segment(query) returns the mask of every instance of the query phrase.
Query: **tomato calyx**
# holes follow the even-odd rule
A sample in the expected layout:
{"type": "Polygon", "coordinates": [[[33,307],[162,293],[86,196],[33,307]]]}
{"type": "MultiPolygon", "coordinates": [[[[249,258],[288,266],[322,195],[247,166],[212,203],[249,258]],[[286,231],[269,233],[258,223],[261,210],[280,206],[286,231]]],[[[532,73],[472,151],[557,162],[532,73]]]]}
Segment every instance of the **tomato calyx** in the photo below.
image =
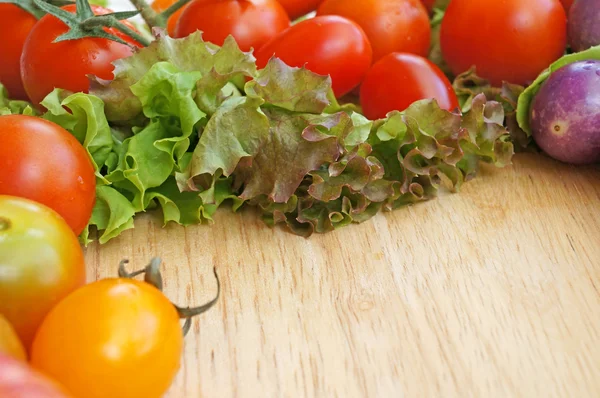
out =
{"type": "Polygon", "coordinates": [[[135,48],[132,44],[115,35],[108,33],[104,28],[114,28],[118,30],[144,46],[148,46],[151,41],[121,22],[139,14],[139,10],[131,11],[117,12],[101,15],[95,15],[90,4],[87,0],[76,0],[76,10],[74,14],[43,0],[33,0],[34,4],[47,13],[59,19],[70,28],[67,32],[57,37],[54,42],[58,42],[81,39],[90,37],[106,39],[135,48]]]}
{"type": "MultiPolygon", "coordinates": [[[[119,265],[118,273],[119,277],[124,278],[131,279],[144,273],[144,281],[152,285],[162,292],[163,286],[163,280],[160,271],[161,259],[155,256],[147,266],[142,269],[132,272],[128,272],[125,267],[130,262],[126,259],[122,260],[119,265]]],[[[212,269],[217,283],[217,294],[213,299],[206,303],[196,307],[181,307],[175,304],[173,304],[180,318],[185,320],[182,330],[184,337],[188,333],[191,326],[192,318],[205,312],[212,308],[219,300],[221,289],[220,281],[215,267],[212,269]]]]}

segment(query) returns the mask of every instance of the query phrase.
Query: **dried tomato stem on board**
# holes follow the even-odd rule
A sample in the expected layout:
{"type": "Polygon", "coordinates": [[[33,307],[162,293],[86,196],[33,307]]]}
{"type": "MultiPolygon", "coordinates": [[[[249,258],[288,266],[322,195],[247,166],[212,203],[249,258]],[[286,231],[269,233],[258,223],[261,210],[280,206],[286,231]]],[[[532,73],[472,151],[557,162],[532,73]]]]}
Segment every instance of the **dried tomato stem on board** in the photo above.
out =
{"type": "MultiPolygon", "coordinates": [[[[127,259],[120,261],[118,273],[119,277],[124,278],[133,278],[144,273],[144,281],[152,285],[162,292],[163,286],[163,279],[160,271],[161,259],[155,256],[145,268],[129,273],[124,266],[129,263],[127,259]]],[[[185,319],[185,322],[182,328],[183,335],[186,336],[191,326],[191,321],[194,316],[197,316],[207,311],[217,303],[220,296],[221,287],[219,278],[215,268],[212,269],[217,283],[217,294],[212,300],[202,305],[195,307],[181,307],[175,304],[173,304],[181,319],[185,319]]]]}

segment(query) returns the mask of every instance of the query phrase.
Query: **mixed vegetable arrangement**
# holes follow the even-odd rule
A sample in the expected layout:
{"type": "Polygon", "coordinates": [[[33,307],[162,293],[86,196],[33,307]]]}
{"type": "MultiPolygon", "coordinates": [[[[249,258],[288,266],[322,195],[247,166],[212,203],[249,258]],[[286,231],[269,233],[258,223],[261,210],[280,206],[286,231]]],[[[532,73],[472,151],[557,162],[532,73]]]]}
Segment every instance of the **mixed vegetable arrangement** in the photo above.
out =
{"type": "Polygon", "coordinates": [[[96,238],[104,244],[133,226],[136,214],[160,208],[164,221],[187,225],[212,222],[216,210],[226,202],[234,211],[244,206],[259,208],[267,225],[281,224],[300,236],[327,232],[349,224],[364,222],[376,214],[434,198],[442,188],[458,191],[463,183],[475,177],[482,161],[500,167],[509,165],[515,151],[539,150],[562,162],[578,164],[600,163],[600,0],[506,0],[501,2],[490,0],[158,0],[149,5],[143,0],[131,0],[137,11],[113,12],[99,2],[59,0],[0,0],[0,37],[0,75],[0,369],[10,369],[14,377],[0,377],[0,396],[66,397],[162,396],[178,370],[183,341],[179,319],[189,328],[191,317],[209,309],[217,299],[195,309],[175,307],[160,291],[162,285],[157,258],[141,270],[129,274],[121,263],[119,277],[87,284],[81,244],[96,238]],[[139,13],[145,23],[130,21],[139,13]],[[132,278],[144,274],[144,283],[132,278]]]}

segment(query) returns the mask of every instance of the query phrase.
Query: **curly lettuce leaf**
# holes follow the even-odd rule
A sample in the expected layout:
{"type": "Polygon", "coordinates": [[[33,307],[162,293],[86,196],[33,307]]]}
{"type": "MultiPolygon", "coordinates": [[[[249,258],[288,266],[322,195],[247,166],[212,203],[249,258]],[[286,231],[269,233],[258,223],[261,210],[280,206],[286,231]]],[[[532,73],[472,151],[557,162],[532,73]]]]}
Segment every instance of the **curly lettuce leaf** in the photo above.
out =
{"type": "MultiPolygon", "coordinates": [[[[95,227],[99,232],[98,239],[99,243],[103,244],[118,236],[124,231],[134,227],[134,223],[133,218],[135,214],[135,210],[129,200],[118,191],[109,186],[97,186],[96,191],[96,200],[89,225],[95,227]]],[[[90,226],[82,232],[80,238],[86,245],[92,241],[89,239],[90,233],[90,226]]]]}
{"type": "Polygon", "coordinates": [[[104,115],[104,103],[98,98],[81,93],[71,95],[62,100],[63,94],[62,90],[56,89],[41,102],[47,111],[42,117],[58,124],[70,131],[85,148],[89,154],[98,178],[104,180],[99,170],[106,162],[113,148],[113,139],[110,127],[104,115]]]}
{"type": "Polygon", "coordinates": [[[250,97],[262,98],[269,105],[295,112],[321,114],[330,105],[329,94],[331,87],[331,77],[313,74],[306,69],[289,67],[277,58],[272,58],[264,69],[260,71],[255,79],[247,84],[245,88],[246,94],[250,97]]]}
{"type": "MultiPolygon", "coordinates": [[[[241,52],[231,37],[221,48],[204,42],[199,33],[184,39],[172,39],[158,31],[156,43],[117,63],[115,80],[108,82],[93,80],[91,94],[73,94],[57,89],[44,100],[45,118],[63,126],[81,142],[93,161],[97,176],[97,200],[89,226],[80,238],[87,243],[95,229],[100,243],[105,243],[132,226],[136,214],[155,209],[162,211],[163,222],[187,225],[213,222],[215,212],[225,203],[231,203],[234,211],[246,203],[259,208],[267,225],[283,224],[296,234],[307,236],[366,221],[378,213],[434,198],[442,187],[455,191],[475,175],[482,161],[502,167],[510,163],[513,147],[503,123],[508,104],[514,105],[520,91],[508,90],[490,98],[466,84],[462,88],[469,104],[462,114],[441,110],[434,100],[419,101],[402,112],[391,112],[386,119],[370,121],[351,104],[340,105],[333,95],[330,79],[313,73],[304,68],[291,68],[275,58],[258,72],[252,54],[241,52]]],[[[0,109],[11,109],[0,93],[0,109]]],[[[15,107],[26,113],[28,107],[15,107]]]]}
{"type": "MultiPolygon", "coordinates": [[[[256,98],[246,97],[234,97],[225,101],[207,123],[196,147],[187,174],[188,180],[204,174],[215,175],[218,171],[226,176],[230,176],[233,172],[242,158],[255,156],[266,139],[269,133],[269,122],[264,113],[260,110],[261,100],[256,98]]],[[[193,182],[189,181],[189,186],[193,188],[193,182]]]]}
{"type": "Polygon", "coordinates": [[[10,100],[8,92],[4,85],[0,81],[0,116],[5,115],[18,114],[33,115],[37,115],[37,113],[29,102],[25,101],[17,100],[10,100]]]}
{"type": "MultiPolygon", "coordinates": [[[[90,86],[90,93],[100,98],[105,102],[107,119],[112,122],[129,124],[137,120],[142,110],[142,105],[139,98],[132,92],[131,87],[139,81],[157,62],[168,62],[178,70],[185,72],[196,72],[204,76],[211,75],[216,76],[238,77],[238,85],[241,77],[252,77],[256,70],[253,56],[240,50],[233,38],[229,36],[222,47],[203,41],[200,32],[196,32],[183,39],[174,39],[170,37],[162,30],[156,30],[156,39],[148,48],[139,49],[133,56],[115,61],[114,80],[106,81],[93,76],[90,86]]],[[[206,86],[207,82],[201,79],[200,83],[201,87],[206,86]]],[[[228,82],[222,81],[224,87],[228,82]]]]}
{"type": "Polygon", "coordinates": [[[274,109],[263,109],[268,118],[270,125],[269,135],[257,155],[253,157],[251,163],[241,171],[242,178],[240,182],[245,186],[240,197],[247,200],[260,195],[266,195],[272,200],[277,203],[287,202],[299,186],[307,173],[318,169],[324,164],[335,161],[339,157],[341,150],[339,143],[340,135],[345,131],[338,128],[343,118],[350,119],[346,114],[320,115],[293,113],[273,108],[274,109]]]}
{"type": "Polygon", "coordinates": [[[478,94],[484,94],[488,100],[499,102],[503,106],[505,119],[504,123],[508,130],[516,150],[522,151],[531,149],[532,139],[519,126],[517,122],[517,102],[525,88],[519,85],[504,82],[502,87],[495,87],[487,80],[478,76],[474,67],[472,69],[456,77],[453,83],[454,90],[457,94],[461,108],[463,112],[468,112],[471,108],[473,100],[478,94]]]}

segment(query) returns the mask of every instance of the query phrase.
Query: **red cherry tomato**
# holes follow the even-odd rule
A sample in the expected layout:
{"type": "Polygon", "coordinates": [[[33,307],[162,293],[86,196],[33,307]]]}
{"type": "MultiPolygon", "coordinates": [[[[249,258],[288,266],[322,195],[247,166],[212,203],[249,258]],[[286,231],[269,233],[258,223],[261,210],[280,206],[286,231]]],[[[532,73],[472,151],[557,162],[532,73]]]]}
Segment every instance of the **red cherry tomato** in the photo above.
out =
{"type": "Polygon", "coordinates": [[[323,0],[278,0],[279,2],[285,9],[291,19],[294,20],[316,10],[318,6],[323,0]]]}
{"type": "Polygon", "coordinates": [[[425,58],[416,55],[404,53],[392,53],[381,59],[371,68],[361,86],[360,97],[364,115],[370,119],[377,119],[385,117],[388,112],[395,110],[401,111],[407,108],[415,101],[434,98],[442,109],[453,110],[459,106],[456,95],[449,80],[437,66],[425,58]]]}
{"type": "Polygon", "coordinates": [[[558,0],[476,0],[452,0],[446,12],[441,27],[441,47],[444,59],[454,74],[460,74],[475,65],[478,75],[491,81],[493,85],[500,86],[503,81],[517,84],[526,85],[533,81],[538,75],[554,61],[564,54],[567,38],[567,23],[565,11],[558,0]]]}
{"type": "Polygon", "coordinates": [[[0,195],[9,195],[27,198],[41,203],[53,209],[62,216],[77,235],[81,233],[89,221],[95,201],[95,174],[93,165],[86,150],[68,131],[53,123],[40,118],[21,115],[0,116],[0,195]]]}
{"type": "Polygon", "coordinates": [[[198,30],[202,31],[204,40],[221,46],[229,35],[234,37],[241,50],[246,51],[259,48],[276,35],[290,26],[289,17],[281,5],[275,0],[193,0],[186,8],[180,17],[175,30],[175,37],[185,37],[198,30]]]}
{"type": "Polygon", "coordinates": [[[5,3],[0,5],[0,14],[1,18],[0,27],[0,43],[0,81],[6,88],[11,99],[27,100],[28,98],[22,83],[20,68],[20,60],[26,38],[34,25],[37,21],[35,17],[14,4],[9,4],[5,3]]]}
{"type": "Polygon", "coordinates": [[[277,36],[255,53],[258,67],[263,68],[274,55],[290,66],[299,67],[306,66],[306,68],[318,74],[331,76],[334,93],[339,97],[345,95],[360,83],[368,70],[372,61],[372,50],[369,42],[363,30],[355,23],[345,18],[337,16],[322,16],[305,20],[291,27],[277,36]]]}
{"type": "Polygon", "coordinates": [[[406,52],[426,56],[429,52],[431,36],[431,28],[428,14],[420,0],[325,0],[318,9],[318,15],[339,15],[354,21],[363,28],[373,48],[373,62],[392,52],[406,52]]]}
{"type": "MultiPolygon", "coordinates": [[[[21,74],[26,92],[33,103],[39,103],[55,88],[61,88],[76,92],[87,92],[89,88],[88,74],[95,75],[106,80],[113,79],[113,66],[111,62],[131,55],[133,50],[129,46],[105,39],[95,38],[88,38],[52,43],[56,38],[68,31],[67,25],[52,15],[46,15],[35,24],[25,43],[21,60],[21,74]]],[[[139,45],[118,30],[112,28],[107,31],[134,45],[139,45]]],[[[92,6],[94,13],[100,15],[113,12],[102,7],[92,6]]],[[[74,14],[76,9],[75,5],[69,5],[62,8],[74,14]]]]}

